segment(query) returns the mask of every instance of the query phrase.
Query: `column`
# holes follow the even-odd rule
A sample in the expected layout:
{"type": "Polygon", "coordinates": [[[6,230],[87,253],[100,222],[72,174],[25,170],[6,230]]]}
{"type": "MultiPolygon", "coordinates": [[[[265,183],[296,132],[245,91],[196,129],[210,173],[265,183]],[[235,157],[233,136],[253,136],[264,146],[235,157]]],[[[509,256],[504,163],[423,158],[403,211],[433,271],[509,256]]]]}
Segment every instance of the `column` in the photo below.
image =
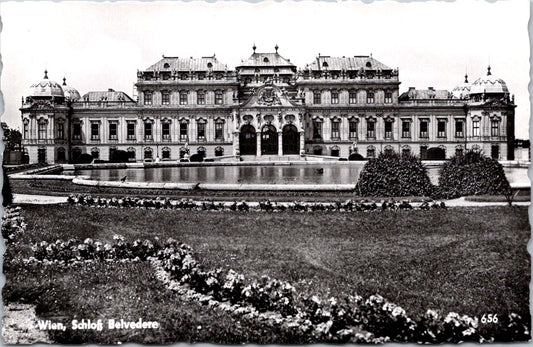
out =
{"type": "Polygon", "coordinates": [[[257,150],[256,154],[257,156],[261,156],[261,132],[258,131],[256,134],[257,147],[256,151],[257,150]]]}
{"type": "Polygon", "coordinates": [[[236,155],[240,155],[240,142],[239,144],[240,138],[240,132],[236,131],[234,132],[233,133],[233,154],[236,155]]]}
{"type": "Polygon", "coordinates": [[[282,135],[282,131],[278,131],[278,156],[282,156],[283,154],[283,144],[282,135]]]}
{"type": "Polygon", "coordinates": [[[305,132],[303,131],[301,131],[299,132],[300,138],[299,137],[300,143],[300,155],[304,155],[305,153],[305,132]]]}

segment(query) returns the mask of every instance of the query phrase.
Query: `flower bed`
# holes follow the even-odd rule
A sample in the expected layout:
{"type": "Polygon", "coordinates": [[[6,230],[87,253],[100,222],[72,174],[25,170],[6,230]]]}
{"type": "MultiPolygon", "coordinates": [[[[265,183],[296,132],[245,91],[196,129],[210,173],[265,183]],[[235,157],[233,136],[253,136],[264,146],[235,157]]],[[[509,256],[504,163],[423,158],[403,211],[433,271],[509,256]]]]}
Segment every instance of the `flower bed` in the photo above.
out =
{"type": "Polygon", "coordinates": [[[392,200],[383,202],[379,204],[375,202],[357,202],[353,200],[347,200],[343,202],[302,202],[298,201],[290,202],[275,202],[271,201],[261,202],[246,202],[248,201],[233,202],[197,201],[189,199],[172,200],[167,198],[158,198],[153,199],[132,197],[116,198],[94,197],[90,195],[80,194],[76,195],[69,195],[68,200],[68,204],[108,208],[136,208],[159,209],[197,210],[214,211],[251,211],[274,212],[310,212],[325,211],[346,212],[363,211],[368,212],[382,210],[409,210],[418,209],[427,210],[431,208],[446,208],[445,202],[435,202],[430,203],[426,202],[419,204],[413,204],[407,201],[398,202],[392,200]]]}
{"type": "Polygon", "coordinates": [[[330,342],[380,343],[388,341],[433,343],[470,341],[474,342],[501,341],[524,341],[529,339],[528,323],[516,314],[500,317],[500,330],[492,335],[481,335],[478,319],[454,313],[443,315],[429,309],[423,317],[414,320],[400,307],[377,295],[373,295],[366,299],[354,294],[338,299],[333,297],[324,299],[317,296],[300,293],[289,283],[266,277],[251,280],[232,270],[225,272],[220,269],[207,271],[195,258],[192,249],[187,245],[172,239],[162,243],[157,240],[136,240],[132,244],[120,236],[114,236],[114,244],[106,244],[90,239],[81,242],[74,240],[38,243],[32,246],[34,255],[25,262],[31,264],[55,264],[61,266],[83,266],[84,262],[103,261],[150,261],[169,289],[207,306],[224,310],[248,319],[256,319],[287,329],[297,329],[301,332],[310,334],[316,341],[330,342]]]}
{"type": "Polygon", "coordinates": [[[21,208],[19,207],[5,207],[4,214],[2,218],[2,235],[6,243],[11,243],[16,241],[17,236],[23,233],[26,229],[26,224],[23,218],[20,214],[21,208]]]}

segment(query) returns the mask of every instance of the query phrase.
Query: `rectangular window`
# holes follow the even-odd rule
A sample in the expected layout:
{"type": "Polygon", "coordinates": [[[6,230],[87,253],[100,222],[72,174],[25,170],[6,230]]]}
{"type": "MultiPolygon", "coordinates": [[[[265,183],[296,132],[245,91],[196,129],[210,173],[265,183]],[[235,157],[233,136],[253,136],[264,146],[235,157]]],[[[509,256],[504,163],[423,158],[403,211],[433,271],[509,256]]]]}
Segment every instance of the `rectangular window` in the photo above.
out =
{"type": "Polygon", "coordinates": [[[223,131],[224,127],[224,123],[222,122],[216,122],[215,125],[215,140],[223,140],[224,138],[223,131]]]}
{"type": "Polygon", "coordinates": [[[206,128],[206,123],[197,123],[197,135],[198,141],[204,141],[206,136],[205,130],[206,128]]]}
{"type": "Polygon", "coordinates": [[[385,103],[392,103],[392,92],[386,91],[385,94],[385,103]]]}
{"type": "Polygon", "coordinates": [[[98,140],[100,139],[99,130],[99,124],[97,123],[91,123],[91,140],[98,140]]]}
{"type": "Polygon", "coordinates": [[[386,120],[385,123],[385,131],[384,135],[385,139],[391,139],[393,138],[392,134],[393,122],[389,120],[386,120]]]}
{"type": "Polygon", "coordinates": [[[464,121],[462,120],[456,120],[455,123],[455,137],[464,137],[464,121]]]}
{"type": "Polygon", "coordinates": [[[421,146],[420,149],[420,159],[422,160],[426,160],[427,158],[427,150],[428,150],[427,146],[421,146]]]}
{"type": "Polygon", "coordinates": [[[331,91],[331,103],[334,104],[338,104],[339,102],[339,96],[338,91],[331,91]]]}
{"type": "Polygon", "coordinates": [[[473,123],[473,130],[472,135],[475,136],[480,136],[480,121],[478,120],[474,120],[473,123]]]}
{"type": "Polygon", "coordinates": [[[499,136],[499,121],[497,120],[492,120],[491,123],[491,136],[499,136]]]}
{"type": "Polygon", "coordinates": [[[319,91],[314,91],[313,94],[313,104],[321,104],[321,92],[319,91]]]}
{"type": "Polygon", "coordinates": [[[165,105],[169,105],[170,103],[170,92],[167,91],[163,91],[162,94],[162,104],[165,105]]]}
{"type": "Polygon", "coordinates": [[[186,122],[181,122],[180,125],[180,140],[182,141],[186,141],[188,137],[188,123],[186,122]]]}
{"type": "Polygon", "coordinates": [[[410,128],[410,122],[408,121],[402,121],[402,138],[409,138],[411,137],[410,128]]]}
{"type": "Polygon", "coordinates": [[[38,124],[38,139],[46,139],[46,132],[47,124],[43,122],[42,122],[38,124]]]}
{"type": "Polygon", "coordinates": [[[135,130],[135,122],[128,122],[127,125],[127,139],[130,140],[134,140],[136,139],[135,130]]]}
{"type": "Polygon", "coordinates": [[[146,122],[148,123],[144,123],[144,136],[145,140],[152,140],[152,123],[146,122]]]}
{"type": "Polygon", "coordinates": [[[216,91],[215,94],[215,104],[217,104],[218,105],[223,104],[223,92],[221,91],[216,91]]]}
{"type": "Polygon", "coordinates": [[[79,123],[73,123],[73,139],[81,139],[81,124],[79,123]]]}
{"type": "Polygon", "coordinates": [[[197,94],[197,104],[202,105],[206,104],[205,103],[205,92],[203,91],[198,91],[197,94]]]}
{"type": "Polygon", "coordinates": [[[28,139],[29,125],[26,123],[24,123],[23,132],[23,137],[24,139],[28,139]]]}
{"type": "Polygon", "coordinates": [[[180,105],[186,105],[188,103],[187,96],[187,92],[183,91],[179,93],[179,101],[180,105]]]}
{"type": "Polygon", "coordinates": [[[375,100],[375,95],[373,91],[367,91],[367,103],[369,104],[373,104],[375,100]]]}
{"type": "Polygon", "coordinates": [[[340,123],[341,122],[335,121],[331,123],[332,126],[331,131],[331,135],[332,139],[339,139],[340,137],[339,127],[340,123]]]}
{"type": "Polygon", "coordinates": [[[321,139],[322,137],[322,122],[316,121],[314,121],[313,124],[313,139],[321,139]]]}
{"type": "Polygon", "coordinates": [[[110,123],[109,124],[109,139],[111,140],[115,140],[118,138],[117,133],[117,126],[118,124],[114,122],[110,123]]]}
{"type": "Polygon", "coordinates": [[[170,138],[170,123],[162,123],[162,138],[165,140],[169,140],[170,138]]]}
{"type": "Polygon", "coordinates": [[[499,145],[492,145],[491,148],[491,155],[492,159],[497,159],[498,161],[500,153],[500,149],[499,145]]]}
{"type": "Polygon", "coordinates": [[[367,138],[375,138],[375,121],[367,121],[367,138]]]}
{"type": "Polygon", "coordinates": [[[427,138],[429,137],[428,130],[428,125],[429,121],[427,120],[421,120],[420,123],[420,137],[423,138],[427,138]]]}
{"type": "Polygon", "coordinates": [[[357,91],[355,90],[350,90],[349,93],[349,103],[352,104],[356,104],[357,102],[357,91]]]}
{"type": "Polygon", "coordinates": [[[64,139],[64,124],[60,123],[58,123],[57,126],[57,138],[60,139],[64,139]]]}
{"type": "Polygon", "coordinates": [[[350,121],[349,124],[349,138],[352,139],[357,139],[358,135],[357,134],[357,128],[358,122],[352,121],[350,121]]]}
{"type": "Polygon", "coordinates": [[[147,105],[151,105],[152,103],[152,92],[149,91],[145,91],[144,94],[144,104],[147,105]]]}
{"type": "Polygon", "coordinates": [[[444,120],[438,120],[437,125],[437,136],[440,138],[445,138],[446,136],[446,121],[444,120]]]}

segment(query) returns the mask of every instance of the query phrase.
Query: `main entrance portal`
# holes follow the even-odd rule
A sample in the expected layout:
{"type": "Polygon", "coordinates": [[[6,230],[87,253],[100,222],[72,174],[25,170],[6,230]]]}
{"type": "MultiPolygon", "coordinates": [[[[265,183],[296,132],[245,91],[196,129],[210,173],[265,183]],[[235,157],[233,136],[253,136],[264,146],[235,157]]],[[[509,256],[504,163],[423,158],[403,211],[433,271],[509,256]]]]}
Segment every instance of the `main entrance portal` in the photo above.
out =
{"type": "Polygon", "coordinates": [[[240,151],[240,155],[257,155],[257,145],[256,132],[255,128],[251,125],[244,125],[241,129],[239,137],[240,151]]]}
{"type": "Polygon", "coordinates": [[[278,154],[278,136],[275,127],[271,125],[265,125],[262,130],[261,145],[261,155],[267,155],[278,154]]]}
{"type": "Polygon", "coordinates": [[[282,135],[283,151],[283,155],[295,154],[299,154],[299,147],[300,137],[299,133],[297,129],[294,125],[289,125],[284,126],[282,135]]]}

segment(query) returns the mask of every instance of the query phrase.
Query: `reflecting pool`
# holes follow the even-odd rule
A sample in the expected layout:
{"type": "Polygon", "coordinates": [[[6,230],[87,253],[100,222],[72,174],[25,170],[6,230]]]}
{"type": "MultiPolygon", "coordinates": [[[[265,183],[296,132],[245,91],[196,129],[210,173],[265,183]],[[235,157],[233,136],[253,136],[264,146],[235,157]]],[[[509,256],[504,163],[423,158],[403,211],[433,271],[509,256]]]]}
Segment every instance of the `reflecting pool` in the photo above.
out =
{"type": "MultiPolygon", "coordinates": [[[[215,183],[234,184],[243,183],[266,184],[355,184],[363,167],[364,163],[351,163],[340,165],[322,164],[300,165],[296,164],[290,165],[260,166],[215,166],[181,167],[136,168],[120,169],[107,169],[77,170],[75,174],[89,176],[93,179],[104,181],[117,181],[126,176],[128,181],[145,182],[156,182],[171,183],[175,182],[194,183],[215,183]]],[[[528,183],[527,168],[504,168],[506,175],[511,183],[528,183]]],[[[438,184],[438,167],[433,166],[428,168],[429,176],[433,184],[438,184]]],[[[64,174],[74,174],[72,171],[64,174]]]]}

